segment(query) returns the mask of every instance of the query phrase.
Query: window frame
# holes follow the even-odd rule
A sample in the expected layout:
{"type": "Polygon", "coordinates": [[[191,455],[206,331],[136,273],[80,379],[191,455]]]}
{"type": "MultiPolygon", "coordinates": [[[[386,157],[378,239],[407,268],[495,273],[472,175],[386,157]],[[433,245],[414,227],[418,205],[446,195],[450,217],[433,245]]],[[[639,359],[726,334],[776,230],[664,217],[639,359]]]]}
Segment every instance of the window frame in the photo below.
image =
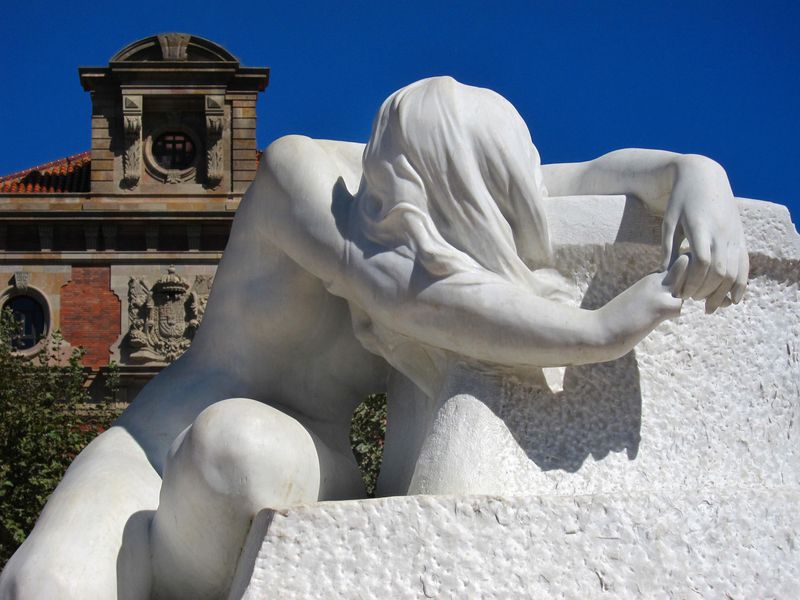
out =
{"type": "Polygon", "coordinates": [[[8,305],[13,299],[21,297],[27,297],[32,299],[41,307],[43,315],[43,331],[40,339],[29,348],[17,349],[11,349],[16,353],[24,355],[30,355],[35,354],[42,350],[51,334],[53,329],[52,316],[53,314],[51,305],[45,294],[40,290],[34,287],[28,286],[23,288],[17,287],[10,287],[4,290],[0,295],[0,311],[5,310],[8,305]]]}

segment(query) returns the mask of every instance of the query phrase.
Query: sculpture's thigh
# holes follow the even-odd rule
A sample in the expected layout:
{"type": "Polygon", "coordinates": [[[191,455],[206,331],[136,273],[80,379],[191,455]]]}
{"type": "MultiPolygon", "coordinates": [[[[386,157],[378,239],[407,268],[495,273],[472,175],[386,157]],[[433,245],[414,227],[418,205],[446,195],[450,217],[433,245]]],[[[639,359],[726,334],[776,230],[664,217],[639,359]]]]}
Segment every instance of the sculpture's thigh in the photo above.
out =
{"type": "Polygon", "coordinates": [[[159,506],[153,521],[151,533],[154,598],[224,598],[252,518],[263,507],[279,508],[301,502],[312,502],[318,499],[320,475],[318,454],[312,436],[298,421],[271,407],[252,400],[237,398],[219,402],[205,409],[188,428],[177,437],[170,451],[164,473],[159,506]]]}

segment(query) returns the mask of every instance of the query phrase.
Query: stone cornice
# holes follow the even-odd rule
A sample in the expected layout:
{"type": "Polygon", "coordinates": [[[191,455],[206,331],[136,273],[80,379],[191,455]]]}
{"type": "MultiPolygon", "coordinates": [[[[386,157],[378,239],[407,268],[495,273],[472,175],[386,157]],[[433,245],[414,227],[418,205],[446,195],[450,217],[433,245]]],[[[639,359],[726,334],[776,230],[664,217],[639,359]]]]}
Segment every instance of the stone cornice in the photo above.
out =
{"type": "Polygon", "coordinates": [[[158,251],[123,252],[110,250],[105,251],[45,252],[41,251],[19,252],[0,252],[0,266],[17,265],[60,265],[93,264],[163,264],[167,263],[184,264],[205,264],[216,265],[222,257],[222,252],[188,251],[174,252],[158,251]]]}
{"type": "Polygon", "coordinates": [[[216,214],[225,218],[231,218],[241,200],[241,195],[165,195],[156,197],[152,195],[128,194],[117,196],[82,194],[24,194],[17,193],[0,195],[0,220],[32,219],[95,218],[160,217],[189,218],[193,215],[209,218],[216,214]]]}

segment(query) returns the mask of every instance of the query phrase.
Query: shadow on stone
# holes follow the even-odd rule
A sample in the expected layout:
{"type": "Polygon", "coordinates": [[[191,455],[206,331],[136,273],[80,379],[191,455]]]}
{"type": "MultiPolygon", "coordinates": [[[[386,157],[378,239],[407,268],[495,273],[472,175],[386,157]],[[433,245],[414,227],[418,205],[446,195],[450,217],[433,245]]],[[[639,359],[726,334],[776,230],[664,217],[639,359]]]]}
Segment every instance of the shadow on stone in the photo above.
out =
{"type": "Polygon", "coordinates": [[[274,510],[264,508],[254,518],[240,556],[239,557],[227,600],[237,600],[242,597],[247,590],[248,585],[259,568],[258,560],[262,542],[266,537],[272,524],[275,514],[274,510]]]}
{"type": "Polygon", "coordinates": [[[122,600],[131,600],[150,596],[152,577],[150,562],[150,549],[149,536],[150,524],[156,511],[150,510],[134,512],[126,523],[123,532],[122,542],[117,558],[116,568],[117,572],[117,599],[122,600]]]}
{"type": "MultiPolygon", "coordinates": [[[[642,402],[638,364],[633,351],[617,360],[603,363],[567,367],[562,391],[558,392],[523,386],[508,389],[509,400],[495,408],[496,415],[503,419],[517,442],[531,460],[543,471],[556,470],[577,472],[589,456],[602,461],[609,453],[625,451],[628,459],[633,460],[637,455],[640,441],[642,402]]],[[[620,277],[620,273],[628,273],[631,269],[623,269],[602,255],[598,257],[598,269],[581,303],[582,308],[594,309],[601,306],[634,282],[636,276],[620,277]]]]}

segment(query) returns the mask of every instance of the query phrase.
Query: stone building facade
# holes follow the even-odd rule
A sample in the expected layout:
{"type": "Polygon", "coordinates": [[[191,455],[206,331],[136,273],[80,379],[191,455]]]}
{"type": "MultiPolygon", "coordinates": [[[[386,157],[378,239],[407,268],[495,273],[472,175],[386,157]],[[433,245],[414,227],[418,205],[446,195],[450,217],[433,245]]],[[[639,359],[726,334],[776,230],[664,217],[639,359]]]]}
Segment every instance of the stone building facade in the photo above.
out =
{"type": "Polygon", "coordinates": [[[92,99],[91,145],[89,151],[0,177],[0,306],[11,309],[21,325],[15,344],[19,352],[36,353],[53,331],[60,330],[67,344],[85,348],[84,363],[96,377],[113,360],[119,365],[122,388],[119,400],[130,400],[149,379],[186,350],[201,319],[238,203],[255,174],[259,160],[255,134],[257,96],[268,86],[269,68],[243,67],[229,51],[208,40],[188,34],[168,33],[135,41],[113,56],[107,66],[79,68],[80,82],[92,99]]]}

